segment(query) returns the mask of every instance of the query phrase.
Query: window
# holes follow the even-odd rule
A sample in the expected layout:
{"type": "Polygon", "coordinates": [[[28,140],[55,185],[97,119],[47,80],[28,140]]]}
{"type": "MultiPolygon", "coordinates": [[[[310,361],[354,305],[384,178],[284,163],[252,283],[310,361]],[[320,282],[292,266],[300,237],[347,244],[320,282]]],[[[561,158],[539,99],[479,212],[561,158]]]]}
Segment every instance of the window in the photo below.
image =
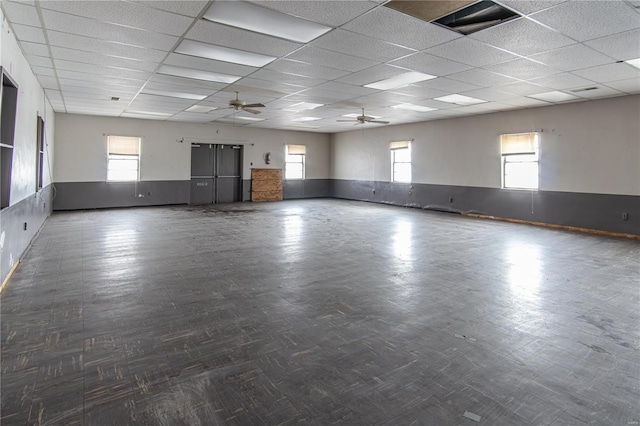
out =
{"type": "Polygon", "coordinates": [[[36,191],[37,191],[43,188],[43,184],[44,148],[44,130],[45,132],[44,120],[38,115],[37,120],[36,158],[36,191]]]}
{"type": "Polygon", "coordinates": [[[530,132],[528,133],[507,134],[501,135],[502,167],[503,177],[502,181],[502,188],[523,189],[538,189],[538,132],[530,132]]]}
{"type": "Polygon", "coordinates": [[[411,182],[411,146],[410,141],[398,141],[396,142],[392,142],[390,147],[391,151],[392,173],[392,182],[411,182]]]}
{"type": "Polygon", "coordinates": [[[286,148],[285,171],[285,179],[305,179],[305,164],[306,146],[302,145],[287,145],[286,148]]]}
{"type": "Polygon", "coordinates": [[[108,136],[108,158],[107,181],[137,181],[139,177],[139,161],[140,141],[140,137],[108,136]]]}
{"type": "Polygon", "coordinates": [[[1,101],[0,108],[1,114],[0,137],[0,208],[8,207],[10,203],[11,184],[14,147],[14,134],[16,118],[16,111],[18,92],[18,86],[5,71],[1,66],[0,68],[0,78],[2,79],[1,92],[1,101]]]}

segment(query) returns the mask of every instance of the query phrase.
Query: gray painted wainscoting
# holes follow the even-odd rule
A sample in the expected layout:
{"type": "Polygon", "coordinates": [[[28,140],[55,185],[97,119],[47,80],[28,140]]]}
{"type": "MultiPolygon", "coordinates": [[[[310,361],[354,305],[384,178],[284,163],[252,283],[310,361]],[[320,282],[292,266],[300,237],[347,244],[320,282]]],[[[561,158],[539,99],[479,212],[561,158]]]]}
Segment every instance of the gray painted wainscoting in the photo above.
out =
{"type": "MultiPolygon", "coordinates": [[[[306,179],[302,180],[283,180],[283,199],[289,199],[314,198],[324,198],[330,196],[330,179],[306,179]]],[[[243,180],[243,201],[251,201],[251,180],[243,180]]]]}
{"type": "Polygon", "coordinates": [[[12,267],[22,256],[32,240],[51,213],[52,207],[53,187],[50,185],[14,204],[0,211],[0,282],[4,281],[12,267]]]}
{"type": "Polygon", "coordinates": [[[504,218],[515,219],[629,234],[640,235],[640,197],[635,196],[545,191],[507,190],[495,188],[472,187],[424,184],[404,184],[384,182],[345,180],[332,180],[330,191],[331,197],[365,201],[460,213],[467,212],[504,218]],[[623,213],[628,213],[628,220],[623,220],[623,213]]]}
{"type": "Polygon", "coordinates": [[[130,182],[76,182],[56,183],[56,196],[54,200],[54,210],[68,210],[143,206],[181,204],[188,204],[190,194],[190,180],[182,181],[152,181],[130,182]]]}

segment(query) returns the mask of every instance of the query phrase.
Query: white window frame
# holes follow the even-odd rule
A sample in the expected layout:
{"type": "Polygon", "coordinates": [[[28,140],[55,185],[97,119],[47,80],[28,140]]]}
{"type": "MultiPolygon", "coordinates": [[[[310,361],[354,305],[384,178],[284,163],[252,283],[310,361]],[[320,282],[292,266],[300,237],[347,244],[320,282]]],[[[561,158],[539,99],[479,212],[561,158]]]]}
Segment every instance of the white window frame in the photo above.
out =
{"type": "MultiPolygon", "coordinates": [[[[141,137],[110,135],[107,138],[107,171],[106,182],[136,182],[140,180],[140,161],[141,137]],[[118,170],[115,166],[116,163],[124,160],[130,164],[135,163],[135,177],[125,178],[113,176],[116,173],[110,173],[118,170]],[[137,143],[137,147],[131,147],[113,151],[111,144],[111,138],[119,138],[128,139],[132,142],[137,143]]],[[[131,167],[130,171],[134,169],[131,167]]]]}
{"type": "Polygon", "coordinates": [[[412,183],[412,170],[411,147],[411,141],[397,141],[395,142],[391,142],[390,148],[391,156],[391,182],[404,183],[412,183]],[[408,179],[398,179],[397,174],[396,165],[402,165],[408,165],[408,179]],[[398,161],[396,157],[400,152],[404,153],[408,153],[409,157],[409,161],[398,161]]]}
{"type": "Polygon", "coordinates": [[[539,141],[540,139],[539,132],[529,132],[509,133],[501,135],[501,167],[502,189],[519,190],[538,190],[539,186],[539,141]],[[514,179],[508,177],[510,166],[518,166],[522,166],[520,172],[522,176],[526,167],[530,169],[535,169],[535,176],[525,176],[524,181],[530,181],[530,184],[522,184],[523,178],[519,178],[520,184],[514,181],[514,179]],[[510,138],[521,138],[521,142],[509,142],[510,138]]]}
{"type": "Polygon", "coordinates": [[[306,145],[298,145],[288,144],[285,148],[285,180],[304,180],[306,175],[306,145]],[[292,164],[300,165],[301,169],[301,176],[291,177],[292,169],[288,166],[292,164]]]}

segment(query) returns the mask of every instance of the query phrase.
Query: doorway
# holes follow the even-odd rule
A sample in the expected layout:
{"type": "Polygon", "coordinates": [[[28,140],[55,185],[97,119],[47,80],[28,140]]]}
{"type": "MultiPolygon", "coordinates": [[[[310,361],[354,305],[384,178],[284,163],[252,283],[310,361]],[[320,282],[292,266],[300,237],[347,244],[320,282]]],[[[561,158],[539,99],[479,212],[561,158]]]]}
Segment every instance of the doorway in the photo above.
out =
{"type": "Polygon", "coordinates": [[[239,145],[213,144],[191,144],[191,174],[190,205],[242,201],[242,157],[243,147],[239,145]]]}

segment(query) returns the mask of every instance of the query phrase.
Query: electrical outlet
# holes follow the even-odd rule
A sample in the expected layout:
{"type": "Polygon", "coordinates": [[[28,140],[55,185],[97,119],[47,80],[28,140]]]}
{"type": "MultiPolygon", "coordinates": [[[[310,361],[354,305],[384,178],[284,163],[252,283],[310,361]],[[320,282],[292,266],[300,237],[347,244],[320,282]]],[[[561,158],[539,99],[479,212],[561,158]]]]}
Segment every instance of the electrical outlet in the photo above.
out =
{"type": "Polygon", "coordinates": [[[627,212],[623,212],[622,215],[622,220],[626,220],[625,221],[629,219],[629,214],[627,212]]]}

